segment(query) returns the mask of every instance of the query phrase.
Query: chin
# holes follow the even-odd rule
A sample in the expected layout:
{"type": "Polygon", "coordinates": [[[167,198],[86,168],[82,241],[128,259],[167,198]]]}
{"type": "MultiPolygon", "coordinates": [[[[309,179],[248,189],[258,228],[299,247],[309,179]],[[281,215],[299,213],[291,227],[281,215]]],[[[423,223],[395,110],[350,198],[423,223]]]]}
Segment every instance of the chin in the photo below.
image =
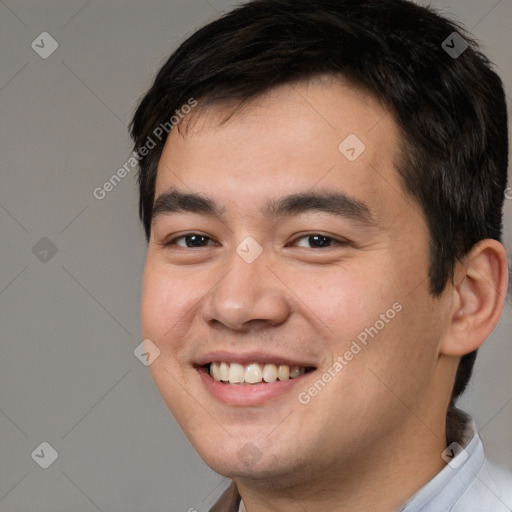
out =
{"type": "Polygon", "coordinates": [[[264,481],[266,486],[276,486],[276,488],[288,485],[293,481],[300,480],[300,476],[292,473],[299,465],[298,461],[294,461],[290,455],[285,453],[280,454],[271,452],[271,447],[261,450],[248,441],[241,448],[232,446],[227,449],[211,451],[211,447],[193,445],[204,462],[215,472],[225,477],[235,480],[239,479],[253,482],[264,481]]]}

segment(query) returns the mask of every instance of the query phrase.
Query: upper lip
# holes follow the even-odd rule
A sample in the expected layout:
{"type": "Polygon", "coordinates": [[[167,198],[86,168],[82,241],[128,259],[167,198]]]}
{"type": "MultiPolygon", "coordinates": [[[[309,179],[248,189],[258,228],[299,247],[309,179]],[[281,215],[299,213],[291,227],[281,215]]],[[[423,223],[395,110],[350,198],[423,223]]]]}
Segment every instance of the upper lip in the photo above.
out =
{"type": "Polygon", "coordinates": [[[243,365],[254,363],[276,364],[281,365],[305,367],[317,367],[309,361],[296,359],[293,358],[261,351],[247,352],[216,351],[201,355],[195,359],[194,363],[199,366],[203,366],[213,362],[237,363],[243,365]]]}

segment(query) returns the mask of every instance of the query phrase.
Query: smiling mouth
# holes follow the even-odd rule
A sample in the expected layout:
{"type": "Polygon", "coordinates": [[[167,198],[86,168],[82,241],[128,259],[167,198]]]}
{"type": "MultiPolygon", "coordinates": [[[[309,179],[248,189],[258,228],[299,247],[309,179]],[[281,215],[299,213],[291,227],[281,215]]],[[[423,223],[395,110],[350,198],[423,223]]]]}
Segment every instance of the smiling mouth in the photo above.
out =
{"type": "Polygon", "coordinates": [[[264,363],[252,363],[244,365],[238,363],[218,362],[213,362],[201,367],[208,375],[218,382],[229,385],[252,385],[266,383],[272,383],[278,381],[285,381],[302,377],[305,374],[314,371],[315,367],[293,366],[264,363]]]}

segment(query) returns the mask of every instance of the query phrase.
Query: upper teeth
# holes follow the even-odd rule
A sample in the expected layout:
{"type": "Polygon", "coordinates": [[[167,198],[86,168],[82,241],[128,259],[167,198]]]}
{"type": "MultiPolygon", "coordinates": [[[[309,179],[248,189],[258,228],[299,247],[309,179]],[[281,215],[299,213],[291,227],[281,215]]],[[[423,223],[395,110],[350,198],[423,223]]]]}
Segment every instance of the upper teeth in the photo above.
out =
{"type": "Polygon", "coordinates": [[[243,383],[255,384],[263,381],[269,383],[277,380],[281,381],[296,378],[305,373],[305,367],[270,364],[266,364],[252,363],[244,366],[238,363],[212,362],[210,365],[210,375],[217,381],[221,381],[228,382],[232,384],[243,383]]]}

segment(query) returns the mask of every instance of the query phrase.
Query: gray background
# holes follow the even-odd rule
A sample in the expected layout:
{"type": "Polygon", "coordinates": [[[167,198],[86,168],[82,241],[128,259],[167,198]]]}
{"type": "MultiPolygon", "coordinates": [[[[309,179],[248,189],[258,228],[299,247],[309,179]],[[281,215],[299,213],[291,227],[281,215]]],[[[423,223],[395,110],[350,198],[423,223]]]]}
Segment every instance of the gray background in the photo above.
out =
{"type": "MultiPolygon", "coordinates": [[[[147,88],[160,64],[185,37],[235,4],[227,0],[139,1],[72,0],[64,1],[0,0],[0,223],[1,245],[0,290],[1,351],[0,364],[0,508],[1,512],[62,511],[205,511],[226,485],[226,480],[205,467],[175,423],[152,383],[148,370],[132,353],[140,342],[138,307],[146,245],[137,217],[137,195],[133,171],[101,201],[92,194],[124,164],[132,148],[126,131],[137,100],[147,88]],[[46,440],[59,454],[49,469],[42,469],[30,456],[46,440]],[[60,46],[45,60],[30,45],[45,30],[60,46]]],[[[509,301],[499,326],[480,351],[471,387],[459,405],[474,415],[491,459],[512,470],[512,388],[511,355],[512,309],[509,301]]],[[[512,0],[459,0],[439,3],[474,32],[499,70],[510,98],[512,0]]],[[[512,200],[506,202],[505,245],[512,254],[512,200]]]]}

